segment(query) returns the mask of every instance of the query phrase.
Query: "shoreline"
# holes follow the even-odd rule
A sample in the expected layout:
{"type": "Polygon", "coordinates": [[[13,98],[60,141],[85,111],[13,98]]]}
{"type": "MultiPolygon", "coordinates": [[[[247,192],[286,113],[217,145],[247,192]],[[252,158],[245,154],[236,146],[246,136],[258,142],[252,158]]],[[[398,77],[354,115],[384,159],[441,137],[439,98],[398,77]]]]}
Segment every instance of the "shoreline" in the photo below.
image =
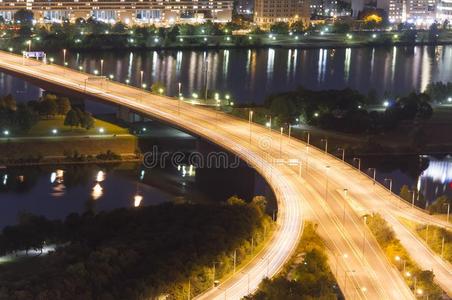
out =
{"type": "MultiPolygon", "coordinates": [[[[310,43],[288,44],[273,44],[251,45],[207,45],[169,46],[132,47],[95,47],[85,48],[67,47],[68,50],[79,52],[81,53],[95,51],[144,51],[190,51],[213,50],[229,50],[233,49],[242,50],[263,50],[275,48],[278,49],[336,49],[359,48],[374,48],[397,47],[436,46],[443,46],[452,45],[452,40],[448,41],[436,42],[423,42],[407,43],[403,42],[387,43],[379,43],[359,42],[351,44],[345,43],[326,42],[324,43],[310,43]]],[[[48,51],[51,49],[44,49],[44,50],[48,51]]],[[[6,51],[9,49],[2,49],[6,51]]],[[[62,47],[57,50],[63,49],[62,47]]]]}
{"type": "MultiPolygon", "coordinates": [[[[64,165],[77,165],[98,164],[106,164],[129,163],[138,163],[143,161],[142,158],[122,158],[118,160],[117,159],[107,160],[99,160],[97,159],[81,161],[74,161],[66,160],[61,156],[62,160],[57,159],[40,161],[38,162],[22,162],[0,163],[0,170],[7,170],[8,168],[23,167],[43,166],[64,165]]],[[[122,157],[127,155],[121,155],[122,157]]]]}
{"type": "MultiPolygon", "coordinates": [[[[197,44],[177,45],[179,44],[171,45],[136,46],[107,46],[85,47],[72,47],[68,45],[55,48],[40,47],[44,51],[55,52],[55,50],[67,49],[68,50],[82,53],[96,51],[185,51],[218,50],[228,50],[235,49],[250,50],[283,49],[336,49],[359,48],[388,48],[393,47],[442,46],[452,45],[452,38],[446,40],[440,40],[435,42],[427,41],[406,42],[400,41],[391,42],[383,41],[350,41],[346,42],[330,41],[311,41],[289,42],[281,41],[280,43],[273,41],[269,43],[263,42],[260,44],[247,44],[243,45],[232,43],[227,43],[207,44],[201,43],[197,44]]],[[[2,46],[0,49],[4,51],[9,51],[8,47],[2,46]]]]}

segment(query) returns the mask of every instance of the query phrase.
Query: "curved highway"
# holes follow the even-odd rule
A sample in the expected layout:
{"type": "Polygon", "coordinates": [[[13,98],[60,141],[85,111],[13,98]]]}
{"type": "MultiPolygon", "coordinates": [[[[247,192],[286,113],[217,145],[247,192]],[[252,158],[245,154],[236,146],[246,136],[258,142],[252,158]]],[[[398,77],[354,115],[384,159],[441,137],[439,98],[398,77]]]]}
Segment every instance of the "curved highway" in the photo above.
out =
{"type": "MultiPolygon", "coordinates": [[[[262,127],[227,115],[172,99],[151,94],[142,90],[117,83],[93,80],[91,75],[52,65],[46,65],[33,61],[24,60],[18,56],[0,52],[0,69],[19,76],[66,89],[130,108],[203,137],[238,155],[256,169],[267,181],[274,191],[278,202],[277,228],[270,242],[250,263],[219,286],[198,297],[200,299],[238,299],[255,290],[264,277],[271,277],[278,272],[293,252],[301,234],[304,219],[311,219],[319,224],[319,232],[324,239],[329,250],[330,264],[346,297],[356,299],[414,299],[413,295],[398,272],[392,267],[356,212],[358,206],[366,210],[382,212],[391,224],[397,224],[397,217],[401,212],[388,192],[379,186],[374,186],[371,180],[340,161],[315,149],[309,148],[303,142],[294,140],[262,127]],[[350,192],[345,196],[343,192],[345,188],[350,192]]],[[[431,252],[421,251],[422,258],[428,261],[442,287],[446,290],[452,279],[447,265],[437,260],[431,252]]],[[[408,206],[404,211],[404,216],[412,218],[419,216],[422,220],[445,226],[449,226],[422,212],[408,206]]],[[[402,243],[418,243],[417,237],[407,235],[406,240],[401,239],[402,243]]],[[[398,236],[402,229],[393,226],[398,236]]]]}

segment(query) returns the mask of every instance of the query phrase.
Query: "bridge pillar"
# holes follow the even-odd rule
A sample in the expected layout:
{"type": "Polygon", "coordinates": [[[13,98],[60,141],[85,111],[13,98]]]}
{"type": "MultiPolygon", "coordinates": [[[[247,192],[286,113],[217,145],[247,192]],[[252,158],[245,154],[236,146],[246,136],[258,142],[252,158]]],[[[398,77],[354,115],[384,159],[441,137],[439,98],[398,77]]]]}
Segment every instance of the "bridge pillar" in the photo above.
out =
{"type": "Polygon", "coordinates": [[[144,118],[140,115],[132,111],[126,107],[122,106],[118,106],[118,109],[116,113],[116,117],[121,120],[122,120],[128,123],[142,122],[144,118]]]}

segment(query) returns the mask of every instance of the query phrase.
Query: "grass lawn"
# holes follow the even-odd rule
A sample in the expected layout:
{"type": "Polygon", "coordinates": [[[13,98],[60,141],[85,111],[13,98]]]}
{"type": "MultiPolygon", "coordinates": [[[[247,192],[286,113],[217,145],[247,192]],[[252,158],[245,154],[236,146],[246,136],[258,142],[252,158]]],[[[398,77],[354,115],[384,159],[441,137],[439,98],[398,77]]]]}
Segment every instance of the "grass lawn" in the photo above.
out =
{"type": "Polygon", "coordinates": [[[403,224],[409,228],[414,232],[428,245],[428,247],[441,256],[442,258],[452,264],[452,232],[434,225],[430,225],[428,226],[415,222],[402,218],[400,218],[403,224]],[[442,243],[444,238],[444,244],[442,243]]]}
{"type": "Polygon", "coordinates": [[[90,135],[95,135],[100,134],[98,129],[103,128],[104,130],[104,134],[128,134],[129,132],[126,128],[122,128],[116,125],[97,119],[95,119],[94,127],[88,130],[80,128],[75,128],[71,129],[70,127],[64,125],[64,116],[58,116],[53,119],[43,120],[39,120],[37,124],[31,128],[31,130],[24,136],[30,137],[53,136],[52,130],[58,130],[58,136],[67,136],[90,135]]]}

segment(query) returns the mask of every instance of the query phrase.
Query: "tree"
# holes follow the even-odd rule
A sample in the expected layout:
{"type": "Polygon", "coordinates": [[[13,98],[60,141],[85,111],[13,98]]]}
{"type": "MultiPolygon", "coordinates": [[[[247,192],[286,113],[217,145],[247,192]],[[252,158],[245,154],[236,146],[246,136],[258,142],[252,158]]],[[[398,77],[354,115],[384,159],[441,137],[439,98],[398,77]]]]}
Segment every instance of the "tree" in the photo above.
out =
{"type": "Polygon", "coordinates": [[[80,126],[81,122],[79,115],[76,110],[72,109],[68,111],[65,118],[64,123],[65,126],[70,126],[71,128],[80,126]]]}
{"type": "Polygon", "coordinates": [[[69,110],[71,110],[71,105],[70,100],[66,97],[58,97],[56,101],[58,114],[61,115],[66,115],[69,110]]]}
{"type": "Polygon", "coordinates": [[[56,101],[53,97],[45,97],[39,104],[39,110],[40,114],[48,116],[54,116],[58,113],[58,109],[56,101]]]}
{"type": "Polygon", "coordinates": [[[407,185],[403,185],[399,194],[401,198],[407,201],[411,201],[412,194],[408,186],[407,185]]]}
{"type": "Polygon", "coordinates": [[[19,9],[14,13],[14,17],[13,17],[15,22],[20,24],[23,25],[31,25],[34,17],[34,15],[32,11],[27,9],[19,9]]]}
{"type": "Polygon", "coordinates": [[[270,30],[272,33],[281,34],[287,34],[289,30],[289,24],[285,22],[275,22],[270,26],[270,30]]]}
{"type": "Polygon", "coordinates": [[[151,90],[153,93],[164,94],[165,90],[165,85],[163,83],[159,82],[156,82],[152,84],[151,89],[151,90]]]}
{"type": "Polygon", "coordinates": [[[305,26],[303,22],[303,21],[299,20],[301,21],[297,21],[290,24],[290,30],[295,33],[303,33],[306,27],[305,26]]]}
{"type": "Polygon", "coordinates": [[[17,109],[17,105],[16,100],[11,96],[13,95],[8,95],[0,99],[0,109],[6,109],[11,111],[15,111],[17,109]]]}
{"type": "Polygon", "coordinates": [[[91,113],[87,112],[82,112],[80,116],[80,126],[85,129],[88,130],[94,127],[94,118],[93,118],[91,113]]]}
{"type": "Polygon", "coordinates": [[[125,33],[127,29],[126,24],[125,26],[122,22],[119,22],[115,23],[112,27],[112,32],[120,34],[125,33]]]}

